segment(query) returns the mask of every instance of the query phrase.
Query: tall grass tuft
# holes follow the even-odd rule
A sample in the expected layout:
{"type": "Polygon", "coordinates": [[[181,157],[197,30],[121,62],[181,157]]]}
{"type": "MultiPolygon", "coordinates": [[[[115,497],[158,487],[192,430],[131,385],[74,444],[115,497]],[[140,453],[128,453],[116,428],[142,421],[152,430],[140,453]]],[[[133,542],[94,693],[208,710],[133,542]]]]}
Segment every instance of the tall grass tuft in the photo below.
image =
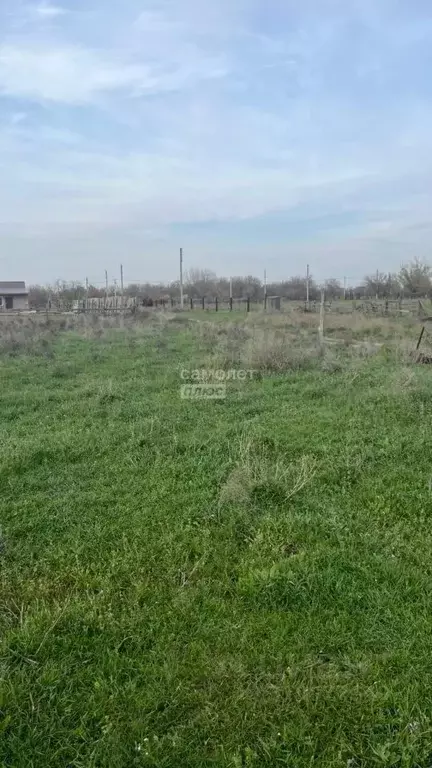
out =
{"type": "Polygon", "coordinates": [[[219,501],[220,507],[229,504],[248,505],[255,497],[264,498],[285,504],[305,487],[314,477],[316,470],[316,463],[313,457],[303,456],[300,460],[292,462],[286,462],[284,458],[274,459],[268,456],[262,446],[256,441],[244,435],[239,442],[237,463],[220,489],[219,501]]]}

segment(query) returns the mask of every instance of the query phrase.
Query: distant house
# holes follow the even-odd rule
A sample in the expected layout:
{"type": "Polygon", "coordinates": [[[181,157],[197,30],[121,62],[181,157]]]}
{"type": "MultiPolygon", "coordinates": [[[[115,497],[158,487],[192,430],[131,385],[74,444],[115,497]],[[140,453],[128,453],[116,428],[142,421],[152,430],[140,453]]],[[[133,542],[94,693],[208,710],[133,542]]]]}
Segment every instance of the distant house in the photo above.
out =
{"type": "Polygon", "coordinates": [[[15,282],[5,282],[0,281],[0,311],[13,310],[28,310],[29,306],[29,295],[24,282],[19,281],[15,282]]]}

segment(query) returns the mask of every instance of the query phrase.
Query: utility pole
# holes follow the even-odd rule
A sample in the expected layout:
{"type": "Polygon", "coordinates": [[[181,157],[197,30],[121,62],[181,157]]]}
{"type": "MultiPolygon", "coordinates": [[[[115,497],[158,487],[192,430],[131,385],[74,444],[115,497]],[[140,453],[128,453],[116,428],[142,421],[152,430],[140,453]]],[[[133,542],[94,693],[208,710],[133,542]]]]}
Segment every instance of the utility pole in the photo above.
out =
{"type": "Polygon", "coordinates": [[[376,297],[377,301],[379,297],[379,289],[378,285],[379,277],[379,270],[377,270],[376,275],[376,297]]]}
{"type": "Polygon", "coordinates": [[[309,303],[310,299],[309,294],[310,272],[309,263],[307,266],[307,270],[306,289],[306,296],[307,306],[309,309],[309,303]]]}
{"type": "Polygon", "coordinates": [[[180,301],[181,307],[182,309],[184,304],[183,285],[183,248],[180,248],[180,301]]]}
{"type": "Polygon", "coordinates": [[[346,289],[347,279],[348,278],[344,277],[344,300],[346,300],[346,289]]]}
{"type": "Polygon", "coordinates": [[[121,284],[121,306],[123,309],[124,299],[124,284],[123,269],[123,265],[120,266],[121,284]]]}
{"type": "Polygon", "coordinates": [[[325,289],[321,287],[321,298],[320,311],[319,332],[319,336],[320,344],[323,345],[324,341],[324,326],[325,304],[325,289]]]}
{"type": "Polygon", "coordinates": [[[86,311],[88,307],[88,301],[89,285],[89,281],[87,276],[85,281],[86,289],[86,293],[85,306],[86,311]]]}
{"type": "Polygon", "coordinates": [[[267,307],[267,273],[265,269],[264,271],[264,307],[265,311],[267,307]]]}
{"type": "Polygon", "coordinates": [[[108,294],[109,290],[108,283],[108,272],[109,271],[105,270],[105,287],[106,291],[105,296],[105,309],[108,303],[108,294]]]}

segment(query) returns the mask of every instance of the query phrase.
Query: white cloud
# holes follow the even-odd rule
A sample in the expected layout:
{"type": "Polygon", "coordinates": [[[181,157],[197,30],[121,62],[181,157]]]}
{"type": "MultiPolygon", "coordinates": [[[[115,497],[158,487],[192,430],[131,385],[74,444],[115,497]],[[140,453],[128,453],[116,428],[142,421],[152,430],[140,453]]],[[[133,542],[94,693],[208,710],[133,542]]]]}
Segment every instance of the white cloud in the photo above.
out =
{"type": "Polygon", "coordinates": [[[75,104],[82,104],[90,102],[100,93],[124,89],[133,90],[137,88],[150,90],[156,87],[157,81],[144,66],[106,60],[95,52],[72,46],[60,48],[25,47],[9,45],[0,46],[0,93],[10,96],[75,104]]]}
{"type": "MultiPolygon", "coordinates": [[[[21,208],[18,214],[20,221],[37,222],[39,229],[49,231],[54,223],[68,229],[78,227],[88,231],[101,226],[114,227],[134,226],[138,222],[145,227],[168,227],[173,223],[246,220],[283,210],[295,221],[308,221],[308,217],[325,216],[358,209],[357,195],[366,200],[380,177],[372,177],[369,169],[350,165],[344,157],[337,164],[333,157],[326,166],[307,168],[305,155],[283,163],[278,167],[252,166],[245,156],[227,163],[215,163],[191,152],[182,155],[177,149],[170,155],[165,148],[161,154],[135,151],[127,154],[92,149],[80,144],[80,137],[57,135],[46,131],[33,137],[33,147],[27,142],[27,155],[22,157],[22,143],[10,141],[7,152],[16,182],[44,192],[30,207],[21,208]],[[42,163],[37,156],[43,139],[45,143],[42,163]]],[[[15,203],[6,199],[2,205],[2,219],[5,224],[15,203]]],[[[377,201],[365,213],[365,218],[377,215],[377,201]]]]}
{"type": "Polygon", "coordinates": [[[226,73],[220,62],[211,60],[184,61],[176,68],[163,69],[159,62],[153,63],[126,61],[119,56],[109,56],[102,52],[72,45],[60,47],[25,46],[16,44],[0,45],[0,94],[40,101],[45,100],[68,104],[85,104],[94,101],[99,94],[122,91],[135,96],[187,88],[202,80],[223,77],[226,73]]]}
{"type": "Polygon", "coordinates": [[[67,10],[59,6],[53,6],[46,2],[45,2],[35,7],[35,11],[40,17],[45,18],[54,18],[62,16],[66,14],[67,10]]]}
{"type": "MultiPolygon", "coordinates": [[[[137,17],[136,11],[128,16],[127,8],[130,3],[135,8],[135,0],[125,0],[125,11],[110,7],[100,8],[90,0],[87,8],[74,12],[66,24],[52,26],[42,22],[69,14],[65,8],[44,2],[39,5],[20,5],[14,10],[0,10],[0,25],[3,12],[6,24],[0,49],[0,95],[31,100],[83,105],[100,101],[97,96],[113,94],[112,103],[116,94],[136,97],[192,89],[199,83],[224,78],[229,70],[226,56],[220,49],[209,46],[209,40],[201,41],[193,16],[170,13],[178,4],[170,5],[161,0],[154,11],[148,10],[137,17]]],[[[110,106],[105,98],[105,106],[110,106]]]]}

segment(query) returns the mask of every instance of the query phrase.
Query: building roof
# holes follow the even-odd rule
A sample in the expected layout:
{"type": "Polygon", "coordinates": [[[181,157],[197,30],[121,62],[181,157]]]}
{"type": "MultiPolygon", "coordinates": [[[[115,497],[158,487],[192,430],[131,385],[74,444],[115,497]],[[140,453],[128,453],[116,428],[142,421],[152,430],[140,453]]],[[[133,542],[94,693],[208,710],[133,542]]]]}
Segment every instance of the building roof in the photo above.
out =
{"type": "Polygon", "coordinates": [[[25,285],[25,281],[20,281],[10,282],[0,281],[0,296],[15,295],[29,295],[25,285]]]}

